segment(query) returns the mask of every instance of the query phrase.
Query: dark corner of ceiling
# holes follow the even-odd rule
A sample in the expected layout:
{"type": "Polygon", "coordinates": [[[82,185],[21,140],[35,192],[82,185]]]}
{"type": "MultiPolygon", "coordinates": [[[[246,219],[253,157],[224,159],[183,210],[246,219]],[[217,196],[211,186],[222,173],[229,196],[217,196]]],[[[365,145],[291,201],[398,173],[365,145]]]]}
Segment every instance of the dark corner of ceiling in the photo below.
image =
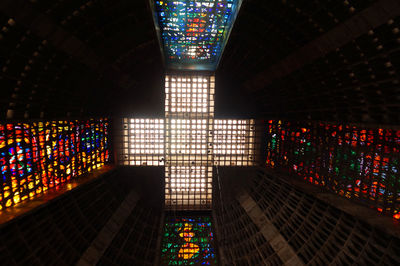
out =
{"type": "Polygon", "coordinates": [[[216,111],[223,114],[232,113],[247,114],[267,119],[308,120],[371,124],[387,124],[394,125],[400,122],[398,61],[400,5],[394,1],[314,1],[277,1],[250,0],[244,1],[227,45],[217,73],[219,85],[216,94],[216,111]]]}
{"type": "Polygon", "coordinates": [[[0,34],[1,64],[0,82],[3,96],[1,102],[0,119],[44,119],[66,117],[105,116],[134,114],[163,113],[162,90],[163,68],[159,46],[157,40],[151,11],[147,0],[133,1],[128,0],[114,1],[88,1],[80,5],[63,3],[51,5],[42,1],[5,0],[0,7],[0,22],[4,31],[0,34]]]}
{"type": "Polygon", "coordinates": [[[163,66],[150,6],[147,0],[140,1],[109,1],[101,5],[93,17],[106,17],[100,33],[105,38],[100,42],[93,43],[93,50],[107,63],[98,79],[102,86],[102,93],[98,93],[96,87],[92,87],[92,97],[90,110],[96,114],[103,113],[110,116],[157,116],[163,114],[163,101],[161,96],[163,91],[163,66]]]}
{"type": "MultiPolygon", "coordinates": [[[[216,114],[220,117],[247,117],[262,118],[396,124],[400,123],[399,91],[398,18],[399,8],[394,4],[389,11],[382,1],[371,0],[314,2],[310,1],[281,1],[247,0],[242,5],[216,73],[216,114]]],[[[46,1],[2,0],[0,7],[0,22],[2,29],[0,37],[1,60],[0,85],[3,91],[0,109],[0,119],[23,119],[89,116],[163,116],[164,111],[162,94],[164,67],[150,6],[148,0],[90,1],[80,4],[50,4],[46,1]]]]}

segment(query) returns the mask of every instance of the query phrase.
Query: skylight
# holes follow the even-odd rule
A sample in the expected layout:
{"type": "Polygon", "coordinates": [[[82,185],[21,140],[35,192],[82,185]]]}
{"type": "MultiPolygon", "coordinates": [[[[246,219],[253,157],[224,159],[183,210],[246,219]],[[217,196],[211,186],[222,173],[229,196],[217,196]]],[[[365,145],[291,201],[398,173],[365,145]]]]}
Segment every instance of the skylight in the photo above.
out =
{"type": "Polygon", "coordinates": [[[167,75],[165,79],[165,125],[166,129],[165,133],[166,157],[165,200],[166,208],[177,209],[210,209],[212,197],[212,137],[214,110],[215,77],[208,75],[191,75],[167,75]]]}
{"type": "Polygon", "coordinates": [[[150,166],[160,166],[164,165],[164,119],[147,119],[139,118],[131,119],[125,118],[123,121],[123,155],[124,164],[130,165],[143,166],[147,165],[150,166]]]}
{"type": "Polygon", "coordinates": [[[212,209],[212,188],[213,166],[251,166],[255,164],[257,152],[255,123],[254,119],[220,119],[214,120],[214,108],[215,76],[208,74],[185,74],[165,75],[165,118],[154,119],[138,118],[123,118],[119,160],[120,164],[135,166],[165,166],[165,209],[182,210],[197,210],[212,209]]]}
{"type": "Polygon", "coordinates": [[[215,71],[217,67],[234,22],[236,16],[240,8],[242,0],[183,0],[179,1],[171,0],[154,1],[154,5],[156,26],[159,35],[166,64],[168,69],[195,70],[206,70],[215,71]]]}
{"type": "MultiPolygon", "coordinates": [[[[139,166],[164,166],[165,158],[164,119],[156,119],[124,118],[121,123],[123,128],[121,138],[119,153],[119,162],[124,165],[139,166]]],[[[256,125],[254,119],[219,119],[214,121],[213,132],[213,147],[212,151],[213,155],[213,165],[226,166],[250,166],[254,165],[258,148],[256,144],[256,125]]],[[[203,144],[201,144],[201,137],[205,132],[201,129],[203,121],[181,120],[177,119],[174,123],[174,127],[189,127],[188,123],[192,123],[190,127],[199,127],[199,130],[184,129],[180,128],[173,131],[175,135],[173,144],[171,144],[171,154],[180,154],[185,153],[198,154],[204,154],[209,151],[204,147],[205,139],[203,138],[203,144]],[[186,146],[181,144],[181,140],[189,139],[190,135],[198,141],[191,145],[190,149],[186,149],[186,146]],[[181,133],[186,132],[186,137],[181,133]],[[196,121],[200,124],[195,125],[196,121]],[[179,139],[176,137],[180,135],[179,139]]]]}

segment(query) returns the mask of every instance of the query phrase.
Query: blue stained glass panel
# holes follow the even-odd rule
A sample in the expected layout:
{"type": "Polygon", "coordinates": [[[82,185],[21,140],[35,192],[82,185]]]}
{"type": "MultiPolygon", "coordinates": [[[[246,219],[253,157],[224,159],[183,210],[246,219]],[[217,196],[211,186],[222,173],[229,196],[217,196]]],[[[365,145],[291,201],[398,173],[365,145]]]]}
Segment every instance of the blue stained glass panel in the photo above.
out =
{"type": "Polygon", "coordinates": [[[190,70],[202,70],[215,71],[217,67],[237,14],[240,8],[242,0],[183,0],[179,1],[167,0],[165,1],[154,1],[156,28],[158,31],[166,65],[168,69],[190,70]]]}

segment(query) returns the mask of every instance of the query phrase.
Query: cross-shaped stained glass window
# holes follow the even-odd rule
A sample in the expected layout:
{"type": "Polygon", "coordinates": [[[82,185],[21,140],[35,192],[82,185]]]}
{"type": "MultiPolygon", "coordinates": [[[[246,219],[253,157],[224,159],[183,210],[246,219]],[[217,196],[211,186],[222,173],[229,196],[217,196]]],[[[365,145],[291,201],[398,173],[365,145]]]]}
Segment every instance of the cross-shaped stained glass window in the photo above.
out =
{"type": "Polygon", "coordinates": [[[184,210],[211,209],[212,199],[212,188],[213,166],[252,166],[255,162],[257,148],[255,144],[255,121],[251,119],[214,119],[214,103],[215,79],[214,75],[198,74],[187,74],[183,75],[165,75],[165,119],[123,118],[123,129],[122,146],[119,158],[120,163],[124,165],[141,166],[165,166],[165,205],[167,209],[184,210]]]}

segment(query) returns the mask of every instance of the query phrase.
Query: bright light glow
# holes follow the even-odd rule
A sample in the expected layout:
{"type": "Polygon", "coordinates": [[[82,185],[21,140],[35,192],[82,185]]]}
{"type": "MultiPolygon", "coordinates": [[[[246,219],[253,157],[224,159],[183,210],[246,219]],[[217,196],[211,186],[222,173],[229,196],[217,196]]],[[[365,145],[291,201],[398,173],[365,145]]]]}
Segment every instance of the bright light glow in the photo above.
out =
{"type": "Polygon", "coordinates": [[[175,209],[210,209],[212,197],[212,136],[214,109],[214,100],[215,80],[214,76],[187,75],[167,75],[165,81],[165,86],[166,98],[165,103],[166,125],[166,185],[165,192],[166,208],[175,209]]]}
{"type": "Polygon", "coordinates": [[[165,93],[166,91],[165,108],[166,114],[175,113],[214,113],[214,92],[215,90],[214,77],[209,77],[205,78],[200,76],[188,76],[184,78],[174,77],[166,77],[165,84],[165,93]]]}
{"type": "MultiPolygon", "coordinates": [[[[166,167],[166,186],[165,188],[166,200],[169,205],[168,207],[173,208],[171,207],[190,209],[188,208],[198,209],[202,206],[207,206],[207,203],[211,201],[212,197],[212,166],[197,165],[193,166],[181,165],[174,165],[172,166],[166,167]]],[[[181,164],[181,162],[177,162],[176,164],[181,164]]]]}
{"type": "Polygon", "coordinates": [[[222,166],[254,166],[256,150],[255,139],[255,121],[230,119],[222,120],[214,120],[214,102],[215,80],[214,76],[194,75],[167,75],[165,79],[165,119],[123,119],[122,153],[119,158],[124,165],[149,166],[165,166],[165,204],[167,209],[193,210],[198,209],[210,209],[212,202],[212,169],[213,165],[222,166]]]}
{"type": "Polygon", "coordinates": [[[151,166],[157,166],[164,165],[164,119],[129,119],[125,118],[123,121],[124,132],[123,141],[123,156],[124,164],[138,166],[142,165],[151,166]]]}
{"type": "Polygon", "coordinates": [[[249,166],[254,164],[255,159],[254,157],[256,152],[255,139],[255,120],[234,120],[231,119],[227,120],[214,120],[214,135],[213,144],[214,164],[222,166],[249,166]]]}
{"type": "Polygon", "coordinates": [[[207,120],[205,119],[200,120],[192,119],[193,120],[185,119],[171,119],[170,126],[171,131],[170,138],[170,154],[207,154],[207,120]]]}
{"type": "Polygon", "coordinates": [[[206,188],[211,188],[211,182],[208,182],[207,177],[207,170],[212,171],[205,166],[171,166],[168,176],[171,189],[172,192],[206,192],[206,188]]]}

